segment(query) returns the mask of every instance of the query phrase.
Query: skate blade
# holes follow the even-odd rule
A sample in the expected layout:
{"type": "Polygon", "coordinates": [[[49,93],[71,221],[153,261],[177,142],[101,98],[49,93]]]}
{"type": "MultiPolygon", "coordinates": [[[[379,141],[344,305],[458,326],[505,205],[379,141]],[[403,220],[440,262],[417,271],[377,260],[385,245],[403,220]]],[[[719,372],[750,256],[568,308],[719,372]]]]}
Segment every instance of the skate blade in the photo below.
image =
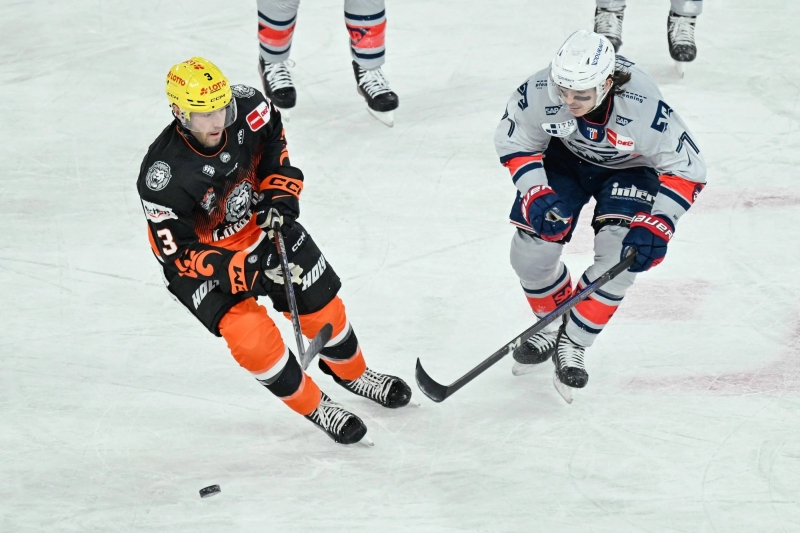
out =
{"type": "Polygon", "coordinates": [[[374,443],[371,438],[366,435],[357,443],[367,447],[373,447],[374,443]]]}
{"type": "Polygon", "coordinates": [[[512,374],[515,376],[519,376],[531,373],[535,371],[540,365],[536,364],[526,364],[520,363],[515,361],[515,362],[512,368],[512,374]]]}
{"type": "Polygon", "coordinates": [[[674,61],[675,65],[675,67],[679,76],[683,79],[685,75],[684,65],[687,63],[678,61],[674,61]]]}
{"type": "Polygon", "coordinates": [[[368,107],[367,109],[371,115],[372,115],[381,122],[386,125],[390,127],[394,127],[394,111],[381,112],[375,111],[368,107]]]}
{"type": "Polygon", "coordinates": [[[291,110],[289,109],[282,108],[275,106],[281,114],[281,118],[282,122],[289,122],[291,117],[291,110]]]}
{"type": "Polygon", "coordinates": [[[562,383],[558,378],[556,372],[553,372],[553,380],[554,386],[557,391],[565,401],[569,404],[573,403],[573,398],[574,388],[568,386],[562,383]]]}

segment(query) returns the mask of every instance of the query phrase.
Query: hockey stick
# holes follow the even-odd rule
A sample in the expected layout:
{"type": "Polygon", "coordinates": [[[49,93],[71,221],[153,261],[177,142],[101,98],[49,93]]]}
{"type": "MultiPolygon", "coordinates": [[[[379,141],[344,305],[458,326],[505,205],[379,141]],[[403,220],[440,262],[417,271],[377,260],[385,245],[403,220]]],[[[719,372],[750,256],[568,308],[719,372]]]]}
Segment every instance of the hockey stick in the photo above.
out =
{"type": "Polygon", "coordinates": [[[519,346],[523,341],[528,339],[562,316],[605,284],[627,269],[633,264],[636,254],[632,253],[611,268],[579,292],[575,294],[550,313],[520,334],[470,371],[449,385],[445,386],[435,381],[427,374],[418,357],[416,365],[416,379],[418,386],[423,393],[435,402],[441,402],[453,394],[519,346]]]}
{"type": "Polygon", "coordinates": [[[284,240],[280,230],[281,218],[277,213],[272,220],[272,228],[275,238],[275,242],[281,261],[286,297],[289,305],[293,328],[298,350],[299,361],[303,369],[307,369],[312,360],[327,343],[332,335],[332,327],[330,323],[325,324],[311,341],[307,350],[305,349],[296,300],[284,240]]]}

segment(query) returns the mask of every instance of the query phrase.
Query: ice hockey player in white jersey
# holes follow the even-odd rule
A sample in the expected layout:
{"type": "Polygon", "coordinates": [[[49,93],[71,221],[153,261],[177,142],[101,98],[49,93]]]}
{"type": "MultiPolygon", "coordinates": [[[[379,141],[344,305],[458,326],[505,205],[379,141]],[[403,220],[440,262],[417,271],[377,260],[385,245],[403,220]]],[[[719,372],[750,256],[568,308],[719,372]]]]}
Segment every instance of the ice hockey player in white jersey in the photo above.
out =
{"type": "Polygon", "coordinates": [[[494,138],[501,164],[508,168],[518,193],[509,219],[518,228],[512,240],[510,259],[532,310],[541,319],[571,295],[593,281],[633,249],[637,251],[635,264],[571,310],[560,327],[556,323],[521,345],[514,353],[516,376],[551,358],[555,364],[555,385],[563,395],[588,384],[584,355],[611,318],[638,274],[662,263],[679,219],[689,209],[704,186],[706,167],[697,143],[678,114],[665,101],[653,79],[629,60],[616,55],[612,44],[603,36],[583,29],[570,36],[555,55],[549,67],[534,74],[513,92],[494,138]],[[562,249],[570,240],[581,210],[592,197],[597,201],[591,222],[594,232],[595,260],[573,287],[570,272],[561,260],[562,249]]]}

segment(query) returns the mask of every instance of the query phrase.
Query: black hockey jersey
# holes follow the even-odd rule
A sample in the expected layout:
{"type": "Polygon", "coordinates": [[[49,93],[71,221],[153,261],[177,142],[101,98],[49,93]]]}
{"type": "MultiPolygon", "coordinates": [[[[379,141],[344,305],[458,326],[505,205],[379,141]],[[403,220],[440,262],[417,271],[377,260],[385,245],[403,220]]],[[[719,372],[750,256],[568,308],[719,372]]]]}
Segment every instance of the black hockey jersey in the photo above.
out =
{"type": "Polygon", "coordinates": [[[221,279],[236,252],[253,248],[263,237],[263,231],[255,223],[252,211],[264,181],[279,165],[290,165],[280,114],[261,92],[249,86],[233,85],[231,91],[237,107],[237,118],[224,132],[220,144],[213,148],[206,148],[181,128],[176,119],[166,128],[149,148],[141,166],[137,186],[148,225],[150,242],[154,253],[163,266],[168,277],[179,275],[202,279],[221,279]]]}

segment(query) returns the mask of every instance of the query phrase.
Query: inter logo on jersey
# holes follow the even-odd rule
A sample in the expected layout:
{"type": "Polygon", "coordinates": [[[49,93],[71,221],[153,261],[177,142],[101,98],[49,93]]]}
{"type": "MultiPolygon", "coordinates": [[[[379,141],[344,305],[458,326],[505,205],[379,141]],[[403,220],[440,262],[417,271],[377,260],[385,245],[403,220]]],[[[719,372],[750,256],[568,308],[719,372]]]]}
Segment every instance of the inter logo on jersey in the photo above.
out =
{"type": "Polygon", "coordinates": [[[266,102],[261,102],[257,107],[246,116],[246,120],[251,130],[256,131],[268,124],[270,111],[269,106],[266,102]]]}
{"type": "Polygon", "coordinates": [[[558,105],[560,106],[549,106],[545,107],[545,111],[548,116],[552,115],[556,115],[558,113],[562,106],[558,105]]]}
{"type": "Polygon", "coordinates": [[[625,126],[626,126],[633,121],[632,120],[622,116],[617,115],[616,120],[615,120],[618,125],[625,126]]]}

